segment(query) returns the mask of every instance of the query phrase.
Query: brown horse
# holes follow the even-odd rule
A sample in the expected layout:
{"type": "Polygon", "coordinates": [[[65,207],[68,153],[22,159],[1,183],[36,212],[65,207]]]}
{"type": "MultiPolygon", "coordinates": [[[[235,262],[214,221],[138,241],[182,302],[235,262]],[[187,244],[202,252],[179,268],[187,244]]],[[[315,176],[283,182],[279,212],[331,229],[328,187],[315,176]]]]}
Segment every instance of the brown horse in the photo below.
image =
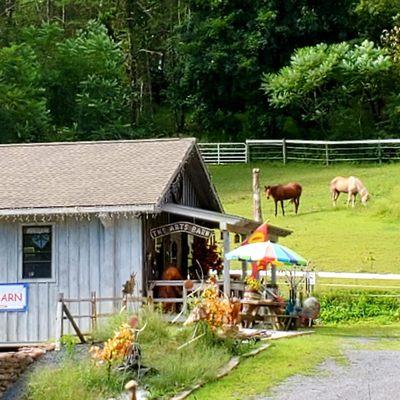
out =
{"type": "MultiPolygon", "coordinates": [[[[182,296],[182,289],[177,286],[159,286],[158,291],[158,296],[165,299],[172,298],[178,298],[182,296]]],[[[179,269],[175,265],[170,265],[162,272],[161,280],[182,280],[184,279],[179,269]]],[[[177,312],[177,304],[173,302],[163,302],[163,308],[164,312],[177,312]]]]}
{"type": "Polygon", "coordinates": [[[277,216],[277,206],[278,200],[281,204],[282,214],[285,215],[283,200],[290,200],[294,203],[295,207],[295,213],[297,214],[300,201],[300,197],[302,193],[302,186],[298,183],[294,182],[283,185],[265,186],[264,192],[268,200],[270,196],[274,199],[275,205],[275,216],[277,216]]]}

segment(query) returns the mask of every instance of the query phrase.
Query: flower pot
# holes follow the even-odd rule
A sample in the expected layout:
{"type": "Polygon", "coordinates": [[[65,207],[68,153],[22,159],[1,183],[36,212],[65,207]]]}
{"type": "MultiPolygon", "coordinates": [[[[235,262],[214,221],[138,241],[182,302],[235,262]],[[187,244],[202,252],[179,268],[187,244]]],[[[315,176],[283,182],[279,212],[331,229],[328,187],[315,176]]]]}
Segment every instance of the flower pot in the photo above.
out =
{"type": "MultiPolygon", "coordinates": [[[[254,289],[249,287],[245,287],[243,298],[244,301],[248,301],[252,302],[253,301],[257,301],[261,299],[261,293],[258,291],[254,289]]],[[[243,304],[242,312],[246,314],[251,315],[255,314],[258,308],[258,306],[254,304],[243,304]]]]}
{"type": "Polygon", "coordinates": [[[249,287],[245,287],[243,300],[248,300],[257,301],[261,299],[261,293],[258,291],[254,289],[249,287]]]}

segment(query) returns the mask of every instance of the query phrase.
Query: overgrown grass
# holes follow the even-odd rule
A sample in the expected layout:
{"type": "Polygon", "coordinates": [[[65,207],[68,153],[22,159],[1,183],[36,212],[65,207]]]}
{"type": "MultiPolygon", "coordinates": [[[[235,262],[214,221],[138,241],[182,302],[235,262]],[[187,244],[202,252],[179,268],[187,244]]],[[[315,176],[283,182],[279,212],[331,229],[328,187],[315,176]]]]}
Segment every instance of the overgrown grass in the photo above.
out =
{"type": "Polygon", "coordinates": [[[338,164],[331,166],[311,164],[295,164],[257,163],[259,164],[210,166],[212,176],[226,212],[252,217],[251,169],[258,166],[261,170],[261,185],[299,181],[304,187],[298,216],[294,214],[293,205],[288,203],[286,207],[287,215],[274,217],[274,202],[262,196],[262,206],[264,219],[279,226],[291,229],[295,232],[290,236],[281,240],[282,243],[294,249],[311,261],[317,270],[354,272],[400,273],[400,253],[397,249],[397,244],[400,233],[400,186],[398,180],[400,172],[400,164],[377,165],[371,164],[338,164]],[[329,182],[337,175],[355,175],[361,178],[371,193],[372,197],[367,207],[363,207],[358,203],[355,209],[347,208],[345,204],[346,196],[341,195],[336,209],[332,207],[329,192],[329,182]]]}
{"type": "Polygon", "coordinates": [[[162,398],[167,397],[199,381],[209,381],[215,379],[218,369],[228,361],[231,356],[229,344],[211,339],[214,337],[205,330],[206,335],[192,343],[178,350],[178,348],[193,338],[199,336],[203,331],[194,331],[194,327],[182,327],[170,325],[163,321],[159,313],[148,308],[143,308],[142,320],[147,322],[146,327],[139,337],[139,341],[143,356],[143,364],[154,369],[155,373],[143,376],[142,383],[148,386],[152,398],[162,398]]]}
{"type": "Polygon", "coordinates": [[[30,376],[28,388],[27,400],[73,400],[77,399],[82,400],[97,400],[110,397],[121,392],[123,387],[124,379],[123,375],[108,371],[106,366],[97,366],[90,359],[76,360],[69,358],[62,362],[57,366],[49,366],[41,368],[30,376]]]}
{"type": "MultiPolygon", "coordinates": [[[[88,358],[75,358],[70,350],[64,361],[56,367],[42,368],[30,377],[28,400],[74,400],[78,398],[84,400],[104,399],[116,394],[122,390],[124,382],[130,379],[138,379],[142,385],[148,386],[151,398],[164,399],[192,384],[202,381],[210,381],[215,379],[219,368],[225,364],[234,354],[244,352],[253,347],[251,344],[243,345],[232,340],[220,340],[203,325],[197,328],[193,326],[185,327],[169,324],[162,319],[161,312],[145,306],[139,314],[140,328],[145,328],[139,334],[138,339],[142,356],[141,365],[150,368],[151,372],[139,378],[136,373],[108,373],[107,366],[98,366],[88,358]],[[189,344],[187,342],[203,333],[202,337],[189,344]]],[[[93,336],[94,341],[106,340],[113,335],[123,322],[129,321],[129,316],[126,312],[112,317],[100,324],[93,336]]]]}

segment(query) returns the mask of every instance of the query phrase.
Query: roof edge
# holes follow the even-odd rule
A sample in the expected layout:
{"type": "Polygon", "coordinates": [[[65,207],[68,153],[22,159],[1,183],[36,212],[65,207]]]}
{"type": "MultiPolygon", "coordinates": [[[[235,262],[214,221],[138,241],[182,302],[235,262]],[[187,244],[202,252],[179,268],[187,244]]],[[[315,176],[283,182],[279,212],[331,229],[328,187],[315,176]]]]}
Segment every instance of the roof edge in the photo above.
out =
{"type": "Polygon", "coordinates": [[[125,140],[111,140],[89,141],[72,141],[50,142],[46,142],[24,143],[16,143],[0,144],[0,148],[9,147],[34,147],[45,146],[76,145],[85,145],[106,144],[129,143],[154,142],[182,141],[187,141],[195,143],[197,139],[190,137],[187,138],[167,138],[147,139],[125,140]]]}
{"type": "Polygon", "coordinates": [[[0,217],[17,216],[42,215],[60,215],[58,214],[67,215],[92,214],[97,213],[159,213],[160,209],[153,204],[144,204],[140,205],[130,205],[108,206],[83,206],[61,207],[33,208],[7,209],[0,209],[0,217]]]}
{"type": "Polygon", "coordinates": [[[196,141],[195,140],[194,146],[196,150],[197,154],[206,177],[219,207],[221,213],[224,213],[224,210],[222,202],[219,196],[216,188],[211,178],[211,177],[210,173],[202,156],[200,150],[196,141]]]}
{"type": "Polygon", "coordinates": [[[191,138],[191,144],[187,149],[184,156],[180,161],[176,169],[173,173],[159,196],[157,200],[156,204],[159,208],[163,204],[163,200],[164,200],[172,184],[173,184],[184,165],[188,160],[190,155],[193,148],[195,148],[196,140],[195,138],[191,138]]]}

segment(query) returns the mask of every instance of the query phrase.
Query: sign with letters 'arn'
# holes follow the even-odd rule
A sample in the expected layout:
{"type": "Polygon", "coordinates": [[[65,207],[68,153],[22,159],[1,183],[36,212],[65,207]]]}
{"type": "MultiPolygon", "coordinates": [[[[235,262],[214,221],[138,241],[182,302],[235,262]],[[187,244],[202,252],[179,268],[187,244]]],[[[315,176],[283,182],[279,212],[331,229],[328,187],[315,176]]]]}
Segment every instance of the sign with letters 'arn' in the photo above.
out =
{"type": "Polygon", "coordinates": [[[27,311],[28,297],[28,285],[15,283],[16,284],[0,284],[0,312],[19,311],[27,311]]]}
{"type": "Polygon", "coordinates": [[[186,233],[207,239],[211,237],[213,233],[213,230],[188,222],[176,222],[151,229],[150,232],[151,237],[154,239],[174,233],[181,232],[186,233]]]}

